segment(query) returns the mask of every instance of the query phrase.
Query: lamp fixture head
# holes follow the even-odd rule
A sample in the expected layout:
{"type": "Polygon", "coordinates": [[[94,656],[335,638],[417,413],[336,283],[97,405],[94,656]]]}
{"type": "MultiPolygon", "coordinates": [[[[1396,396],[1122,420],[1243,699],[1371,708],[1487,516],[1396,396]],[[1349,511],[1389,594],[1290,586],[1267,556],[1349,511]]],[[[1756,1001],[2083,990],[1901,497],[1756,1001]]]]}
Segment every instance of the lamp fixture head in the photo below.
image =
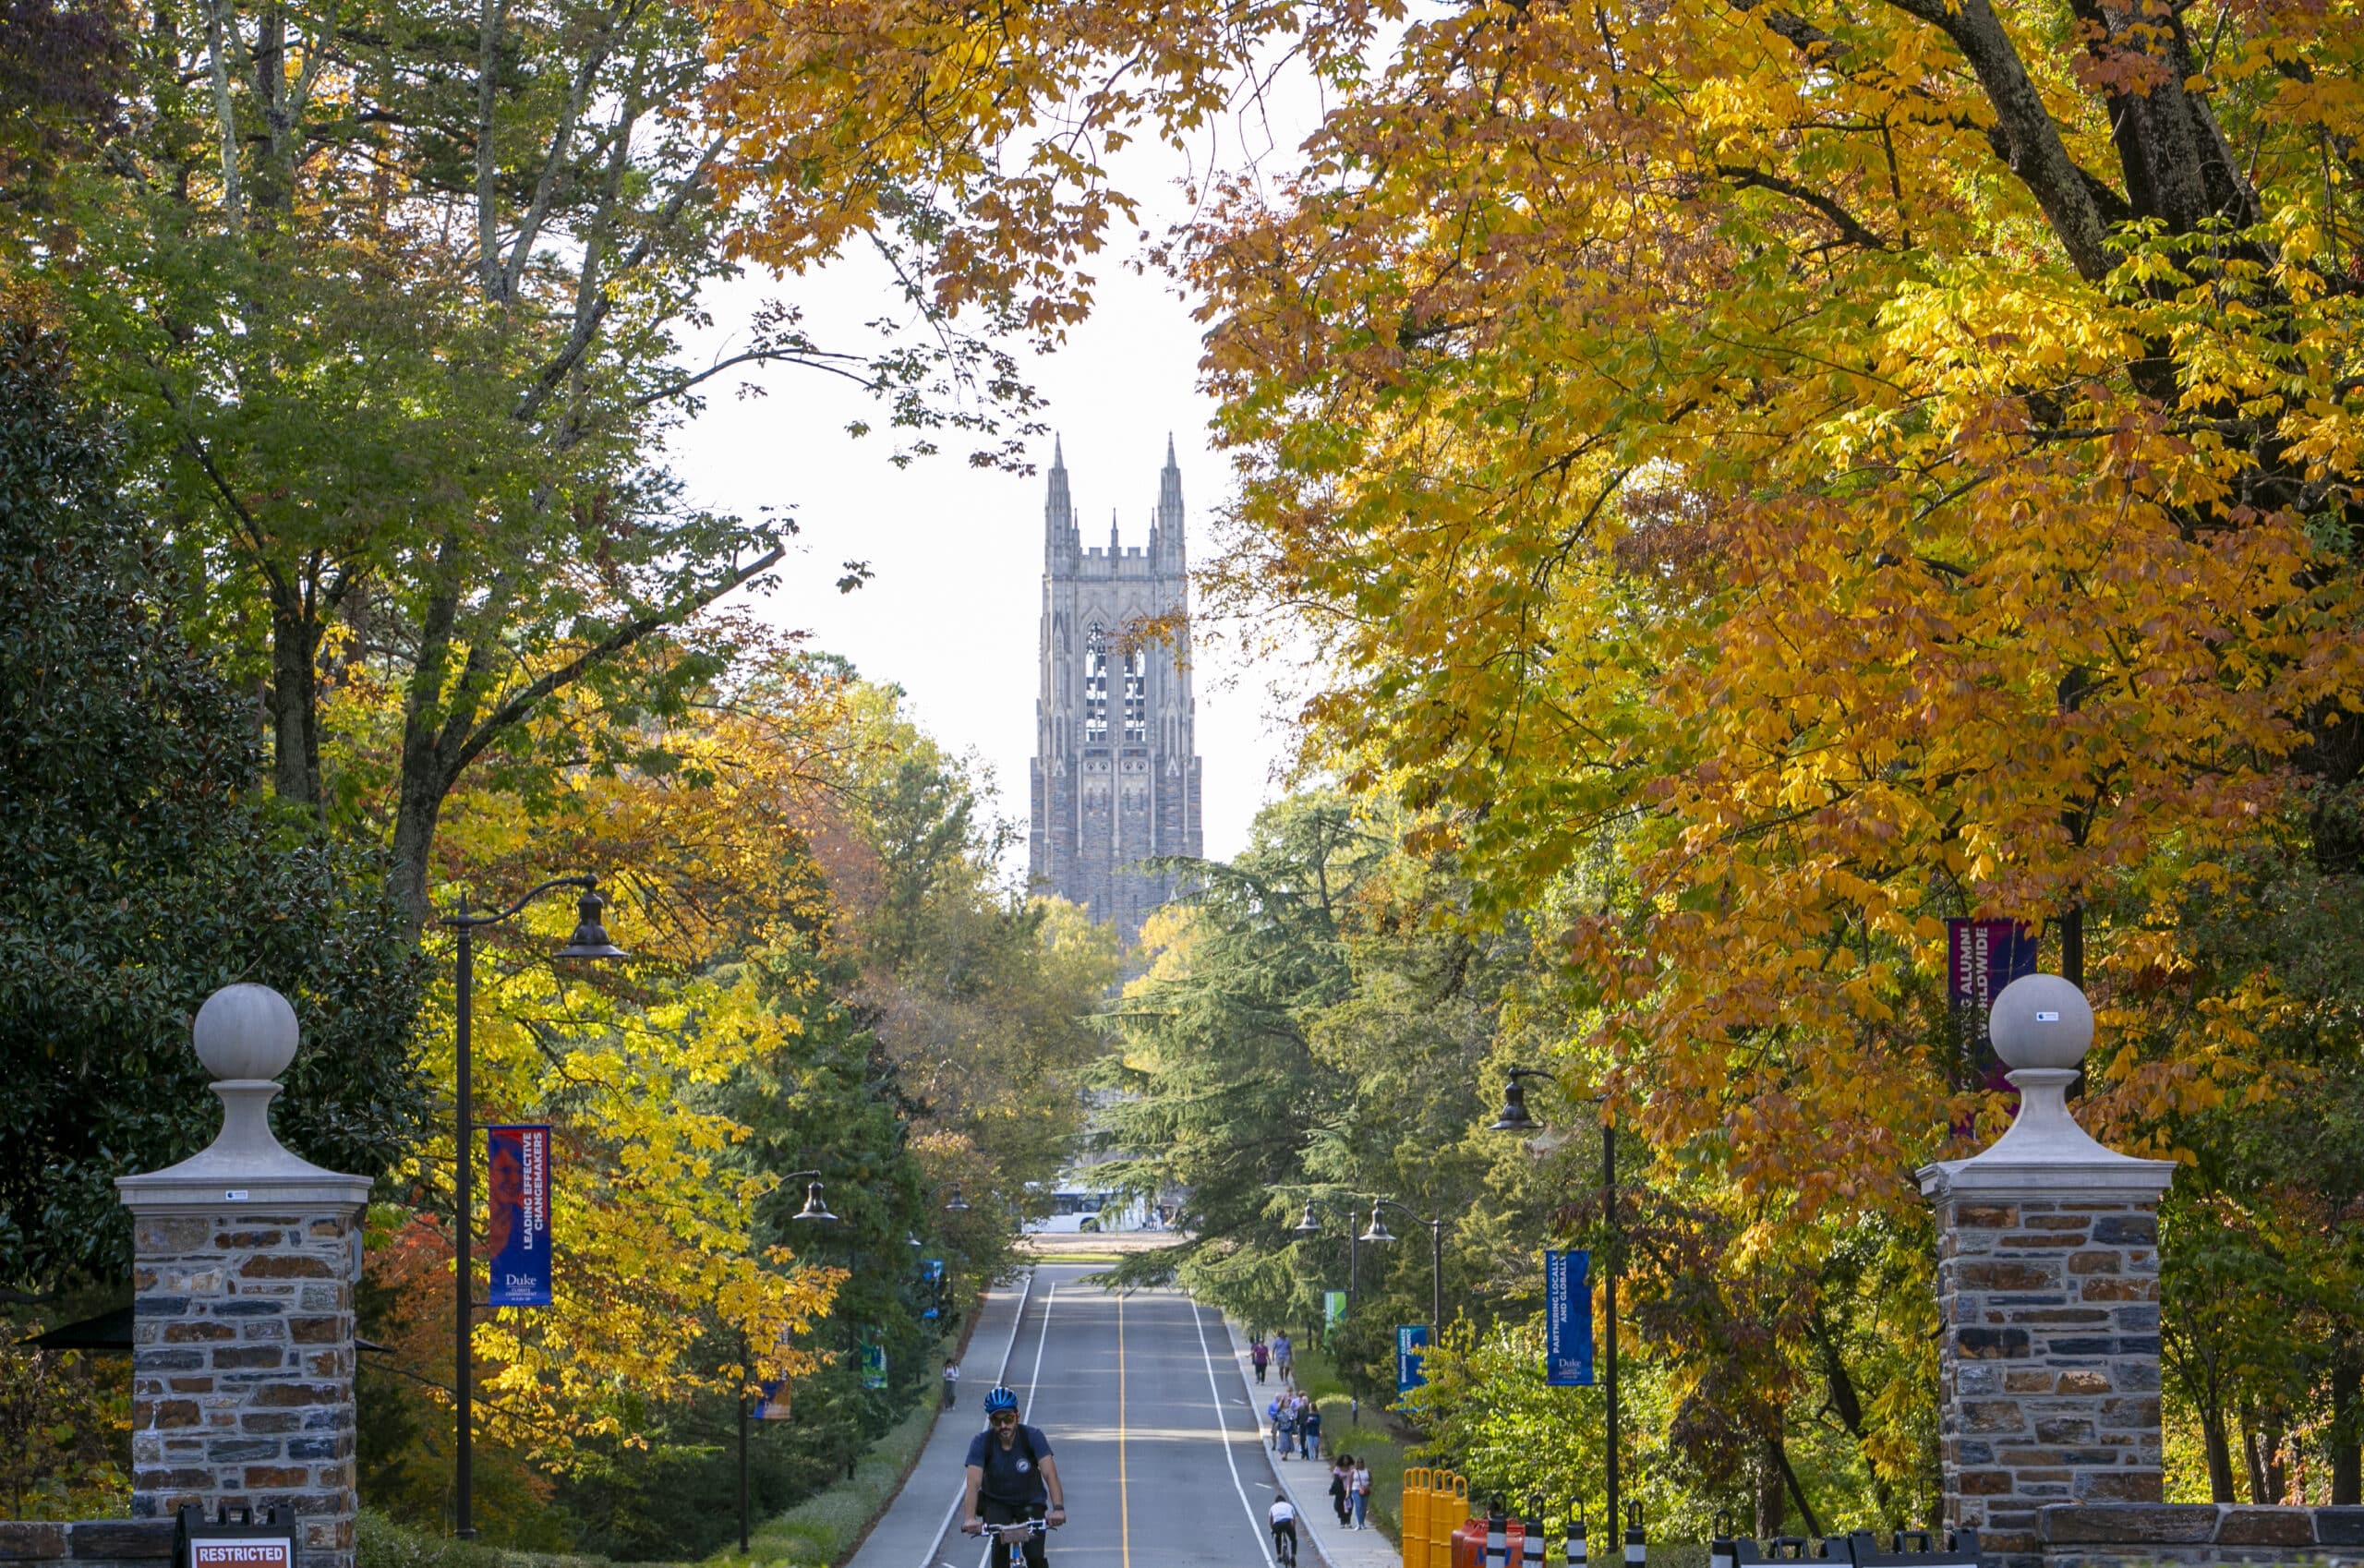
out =
{"type": "Polygon", "coordinates": [[[1532,1116],[1526,1106],[1524,1079],[1526,1075],[1523,1070],[1514,1070],[1506,1083],[1502,1107],[1490,1127],[1494,1131],[1529,1133],[1542,1130],[1544,1126],[1532,1116]]]}
{"type": "Polygon", "coordinates": [[[1310,1236],[1320,1235],[1321,1227],[1313,1204],[1309,1200],[1305,1205],[1301,1218],[1293,1228],[1294,1233],[1300,1236],[1310,1236]]]}
{"type": "Polygon", "coordinates": [[[950,1198],[944,1205],[945,1212],[970,1212],[971,1206],[966,1200],[959,1185],[955,1183],[950,1198]]]}
{"type": "Polygon", "coordinates": [[[1379,1206],[1374,1203],[1368,1230],[1359,1238],[1361,1242],[1380,1244],[1393,1242],[1398,1238],[1386,1229],[1379,1206]]]}
{"type": "Polygon", "coordinates": [[[585,889],[578,902],[578,925],[567,944],[553,956],[561,959],[596,960],[628,957],[624,950],[613,945],[603,925],[603,911],[607,900],[597,891],[596,877],[586,877],[585,889]]]}
{"type": "Polygon", "coordinates": [[[796,1221],[813,1221],[836,1223],[838,1217],[827,1210],[822,1197],[822,1183],[816,1180],[808,1184],[808,1197],[802,1210],[792,1218],[796,1221]]]}

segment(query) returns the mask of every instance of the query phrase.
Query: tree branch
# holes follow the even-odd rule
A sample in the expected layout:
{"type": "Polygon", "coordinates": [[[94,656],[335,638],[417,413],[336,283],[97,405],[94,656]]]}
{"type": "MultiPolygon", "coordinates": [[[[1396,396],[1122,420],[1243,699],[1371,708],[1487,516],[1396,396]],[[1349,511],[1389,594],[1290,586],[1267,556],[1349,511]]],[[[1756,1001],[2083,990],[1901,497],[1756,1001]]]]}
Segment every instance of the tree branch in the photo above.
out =
{"type": "Polygon", "coordinates": [[[627,649],[654,632],[687,620],[718,598],[769,569],[784,558],[785,549],[777,546],[751,564],[734,571],[728,578],[664,609],[624,622],[600,641],[560,667],[545,673],[503,703],[476,726],[448,765],[452,779],[502,730],[525,719],[539,702],[578,680],[594,666],[627,649]]]}
{"type": "Polygon", "coordinates": [[[1783,177],[1743,165],[1716,164],[1716,173],[1737,186],[1765,189],[1805,204],[1832,223],[1850,242],[1867,248],[1887,251],[1895,247],[1863,225],[1833,199],[1783,177]]]}

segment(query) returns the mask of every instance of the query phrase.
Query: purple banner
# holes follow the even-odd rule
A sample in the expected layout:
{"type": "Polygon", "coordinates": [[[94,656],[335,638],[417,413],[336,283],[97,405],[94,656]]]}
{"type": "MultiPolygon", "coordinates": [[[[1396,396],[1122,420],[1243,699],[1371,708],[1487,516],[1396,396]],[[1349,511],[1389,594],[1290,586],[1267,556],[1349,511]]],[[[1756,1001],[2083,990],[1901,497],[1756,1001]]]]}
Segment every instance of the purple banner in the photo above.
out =
{"type": "Polygon", "coordinates": [[[2011,982],[2035,971],[2037,960],[2036,933],[2010,919],[1948,919],[1948,994],[1965,1061],[1979,1084],[1990,1088],[2007,1088],[1988,1036],[1989,1010],[1995,996],[2011,982]]]}
{"type": "Polygon", "coordinates": [[[489,1201],[487,1248],[490,1259],[489,1304],[495,1307],[545,1307],[551,1304],[549,1128],[547,1125],[488,1127],[487,1165],[489,1201]]]}

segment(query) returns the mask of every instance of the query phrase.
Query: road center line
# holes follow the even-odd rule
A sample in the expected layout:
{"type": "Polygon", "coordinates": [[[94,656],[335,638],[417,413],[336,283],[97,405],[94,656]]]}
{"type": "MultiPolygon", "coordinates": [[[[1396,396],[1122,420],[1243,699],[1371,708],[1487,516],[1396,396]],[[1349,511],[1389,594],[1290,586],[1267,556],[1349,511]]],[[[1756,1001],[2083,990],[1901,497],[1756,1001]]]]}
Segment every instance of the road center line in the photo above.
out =
{"type": "Polygon", "coordinates": [[[1214,1365],[1205,1332],[1202,1311],[1194,1297],[1188,1303],[1200,1340],[1214,1407],[1214,1415],[1224,1453],[1237,1494],[1250,1523],[1251,1535],[1258,1542],[1266,1568],[1277,1568],[1272,1556],[1265,1518],[1260,1516],[1248,1496],[1233,1453],[1233,1441],[1224,1413],[1225,1406],[1215,1377],[1214,1365]]]}

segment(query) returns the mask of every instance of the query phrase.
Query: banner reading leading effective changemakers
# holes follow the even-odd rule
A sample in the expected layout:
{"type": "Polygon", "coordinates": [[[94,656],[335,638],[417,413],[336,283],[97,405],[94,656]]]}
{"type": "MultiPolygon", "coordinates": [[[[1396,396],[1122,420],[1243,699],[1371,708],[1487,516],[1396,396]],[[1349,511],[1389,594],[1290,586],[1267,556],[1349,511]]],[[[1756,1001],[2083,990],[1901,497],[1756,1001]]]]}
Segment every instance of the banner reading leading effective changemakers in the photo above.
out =
{"type": "Polygon", "coordinates": [[[547,1125],[495,1126],[487,1129],[487,1165],[488,1196],[488,1250],[490,1258],[489,1305],[496,1307],[546,1307],[551,1305],[549,1128],[547,1125]]]}

